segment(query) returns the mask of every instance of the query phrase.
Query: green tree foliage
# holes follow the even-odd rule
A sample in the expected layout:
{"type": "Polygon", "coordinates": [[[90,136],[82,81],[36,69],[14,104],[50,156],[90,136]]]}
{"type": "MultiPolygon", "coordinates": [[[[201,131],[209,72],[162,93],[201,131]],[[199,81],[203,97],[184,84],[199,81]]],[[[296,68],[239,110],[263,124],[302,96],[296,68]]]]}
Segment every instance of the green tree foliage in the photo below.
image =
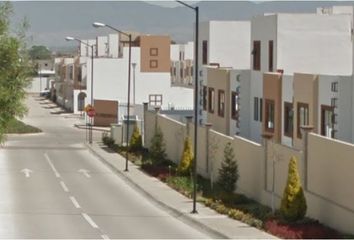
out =
{"type": "Polygon", "coordinates": [[[305,216],[307,208],[306,201],[303,190],[301,184],[299,173],[298,174],[297,159],[294,157],[292,157],[289,163],[288,177],[286,186],[284,190],[280,211],[282,215],[286,220],[291,221],[296,221],[301,219],[305,216]]]}
{"type": "MultiPolygon", "coordinates": [[[[17,36],[9,32],[9,20],[12,13],[12,7],[10,2],[2,2],[0,5],[0,142],[4,141],[4,133],[6,130],[10,121],[17,117],[22,117],[26,112],[26,108],[24,102],[26,96],[24,88],[28,85],[30,75],[33,70],[29,62],[24,38],[24,34],[25,29],[19,29],[17,36]]],[[[21,27],[26,27],[25,22],[21,27]]]]}
{"type": "Polygon", "coordinates": [[[189,137],[186,137],[184,143],[184,147],[182,156],[181,160],[177,169],[178,174],[183,175],[188,175],[190,172],[192,166],[193,158],[192,146],[191,141],[189,137]]]}
{"type": "Polygon", "coordinates": [[[230,142],[228,143],[227,143],[224,149],[224,159],[219,170],[219,176],[217,180],[217,184],[220,188],[222,190],[226,193],[233,193],[236,189],[236,185],[238,178],[239,180],[238,166],[237,162],[235,158],[234,152],[230,142]]]}
{"type": "Polygon", "coordinates": [[[153,137],[151,140],[151,143],[149,151],[153,162],[156,164],[157,164],[161,163],[165,161],[167,157],[166,155],[165,144],[163,134],[160,128],[158,126],[153,137]]]}
{"type": "Polygon", "coordinates": [[[130,141],[129,145],[130,149],[130,151],[134,151],[133,152],[142,150],[142,137],[139,129],[137,125],[138,124],[135,124],[132,135],[130,141]]]}
{"type": "Polygon", "coordinates": [[[50,59],[51,57],[51,53],[47,47],[41,45],[39,46],[34,45],[36,46],[32,46],[30,50],[29,51],[30,58],[33,60],[39,60],[50,59]]]}

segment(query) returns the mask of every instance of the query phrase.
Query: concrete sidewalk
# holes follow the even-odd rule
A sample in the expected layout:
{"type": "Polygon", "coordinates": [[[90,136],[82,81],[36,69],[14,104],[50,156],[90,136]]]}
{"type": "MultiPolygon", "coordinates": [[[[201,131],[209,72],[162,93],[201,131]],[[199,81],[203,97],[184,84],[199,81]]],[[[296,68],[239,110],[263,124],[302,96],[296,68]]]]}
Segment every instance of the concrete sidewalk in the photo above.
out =
{"type": "Polygon", "coordinates": [[[275,237],[267,233],[236,220],[234,220],[224,215],[219,214],[213,210],[204,206],[204,205],[197,203],[197,208],[198,214],[191,214],[192,206],[192,200],[172,189],[157,179],[146,174],[139,169],[139,167],[129,162],[129,172],[124,172],[125,166],[125,158],[116,153],[105,150],[105,146],[99,143],[94,142],[92,145],[87,144],[88,149],[114,171],[122,177],[131,185],[155,203],[164,208],[176,217],[189,224],[192,224],[196,227],[206,232],[213,238],[248,239],[274,239],[275,237]]]}

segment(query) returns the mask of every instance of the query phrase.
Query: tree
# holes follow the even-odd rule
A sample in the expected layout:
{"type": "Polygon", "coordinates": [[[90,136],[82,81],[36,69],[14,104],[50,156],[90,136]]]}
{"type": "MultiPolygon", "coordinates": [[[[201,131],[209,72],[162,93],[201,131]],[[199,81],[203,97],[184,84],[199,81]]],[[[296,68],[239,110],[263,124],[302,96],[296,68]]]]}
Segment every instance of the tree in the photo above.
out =
{"type": "Polygon", "coordinates": [[[236,189],[236,185],[238,178],[239,180],[238,166],[237,162],[235,158],[234,152],[230,142],[228,143],[227,143],[224,149],[224,159],[219,170],[219,176],[217,182],[217,183],[221,190],[222,190],[226,193],[233,193],[236,189]]]}
{"type": "Polygon", "coordinates": [[[130,141],[129,146],[131,151],[140,151],[142,148],[142,137],[140,133],[140,131],[137,125],[135,123],[132,135],[130,141]]]}
{"type": "Polygon", "coordinates": [[[191,141],[189,137],[186,137],[184,143],[184,148],[181,160],[177,169],[177,172],[182,175],[186,175],[189,174],[191,169],[193,158],[192,146],[191,141]]]}
{"type": "Polygon", "coordinates": [[[39,46],[35,45],[34,46],[33,45],[29,51],[30,58],[33,60],[37,60],[50,59],[51,57],[51,53],[47,47],[40,45],[39,46]]]}
{"type": "Polygon", "coordinates": [[[307,208],[306,201],[303,190],[301,184],[299,173],[298,174],[297,159],[294,157],[292,157],[289,162],[288,177],[286,186],[284,190],[280,211],[282,215],[286,220],[291,221],[296,221],[301,219],[305,216],[307,208]]]}
{"type": "Polygon", "coordinates": [[[0,78],[0,142],[4,142],[4,133],[10,121],[17,117],[22,117],[26,112],[26,108],[24,102],[26,95],[24,88],[29,84],[29,77],[33,70],[32,66],[30,65],[26,48],[24,31],[27,25],[26,25],[25,21],[20,28],[19,32],[15,35],[9,32],[9,20],[12,13],[12,6],[10,2],[2,2],[0,5],[0,78]]]}
{"type": "Polygon", "coordinates": [[[167,157],[166,155],[165,144],[163,134],[160,128],[158,126],[153,137],[151,140],[150,151],[150,155],[151,157],[153,162],[157,164],[161,163],[165,161],[167,157]]]}

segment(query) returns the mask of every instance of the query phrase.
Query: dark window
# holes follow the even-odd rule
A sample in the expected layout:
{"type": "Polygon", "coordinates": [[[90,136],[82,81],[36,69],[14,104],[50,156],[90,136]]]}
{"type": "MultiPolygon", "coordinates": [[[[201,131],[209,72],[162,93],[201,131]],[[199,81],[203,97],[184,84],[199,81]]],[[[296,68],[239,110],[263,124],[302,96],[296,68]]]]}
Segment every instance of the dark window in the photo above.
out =
{"type": "Polygon", "coordinates": [[[265,130],[269,132],[274,132],[275,122],[275,105],[273,100],[265,99],[265,130]]]}
{"type": "Polygon", "coordinates": [[[205,64],[208,64],[208,41],[204,40],[202,43],[202,60],[203,62],[201,63],[205,64]]]}
{"type": "Polygon", "coordinates": [[[158,68],[158,61],[156,60],[150,60],[150,68],[158,68]]]}
{"type": "Polygon", "coordinates": [[[150,48],[150,56],[158,56],[158,48],[150,48]]]}
{"type": "Polygon", "coordinates": [[[232,97],[231,101],[232,107],[231,105],[232,110],[231,108],[232,115],[232,119],[237,120],[238,120],[239,106],[239,96],[237,92],[232,92],[231,97],[232,97]]]}
{"type": "Polygon", "coordinates": [[[261,97],[259,100],[259,121],[262,122],[263,116],[263,100],[261,97]]]}
{"type": "Polygon", "coordinates": [[[224,117],[225,109],[225,92],[223,90],[219,90],[218,93],[218,114],[220,117],[224,117]]]}
{"type": "Polygon", "coordinates": [[[293,104],[289,102],[285,102],[284,105],[284,135],[288,137],[293,138],[293,114],[294,116],[293,109],[293,104]]]}
{"type": "Polygon", "coordinates": [[[181,66],[180,71],[180,78],[183,79],[184,77],[184,70],[181,66]]]}
{"type": "Polygon", "coordinates": [[[207,91],[208,91],[206,86],[203,86],[203,110],[207,111],[207,91]]]}
{"type": "Polygon", "coordinates": [[[153,94],[149,95],[149,105],[156,106],[161,106],[162,104],[162,95],[160,94],[153,94]]]}
{"type": "Polygon", "coordinates": [[[253,44],[253,52],[252,50],[253,58],[253,70],[260,70],[261,66],[261,42],[259,41],[254,41],[253,44]]]}
{"type": "Polygon", "coordinates": [[[254,112],[254,121],[258,121],[259,120],[258,115],[258,97],[254,97],[254,110],[253,108],[254,112]]]}
{"type": "Polygon", "coordinates": [[[338,92],[338,82],[332,82],[331,85],[331,91],[334,92],[338,92]]]}
{"type": "Polygon", "coordinates": [[[208,109],[210,113],[214,113],[214,105],[215,99],[213,98],[215,98],[214,94],[215,96],[214,90],[213,88],[209,88],[208,93],[208,109]]]}
{"type": "Polygon", "coordinates": [[[331,138],[334,138],[334,108],[330,106],[322,105],[321,106],[321,135],[324,136],[331,138]]]}
{"type": "Polygon", "coordinates": [[[297,137],[301,139],[302,138],[301,131],[301,126],[305,126],[309,124],[309,108],[308,104],[299,102],[297,104],[297,137]]]}
{"type": "Polygon", "coordinates": [[[268,62],[269,66],[268,65],[269,69],[268,69],[271,73],[273,70],[273,41],[271,40],[268,45],[270,46],[268,46],[269,48],[268,47],[269,53],[269,58],[268,62]]]}

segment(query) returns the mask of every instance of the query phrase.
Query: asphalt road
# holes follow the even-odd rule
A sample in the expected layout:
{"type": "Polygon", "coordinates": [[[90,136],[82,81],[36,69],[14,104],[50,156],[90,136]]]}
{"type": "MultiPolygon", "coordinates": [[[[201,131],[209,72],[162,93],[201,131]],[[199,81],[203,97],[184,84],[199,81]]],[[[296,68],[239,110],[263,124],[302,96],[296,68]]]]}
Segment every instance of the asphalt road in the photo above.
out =
{"type": "MultiPolygon", "coordinates": [[[[42,129],[45,133],[23,136],[10,136],[0,151],[0,238],[17,238],[48,239],[71,238],[90,239],[139,238],[158,239],[209,238],[207,235],[182,222],[156,206],[133,189],[98,160],[84,147],[85,131],[72,127],[81,120],[69,114],[55,114],[59,110],[47,102],[35,97],[29,97],[27,101],[30,111],[24,121],[42,129]]],[[[95,132],[95,139],[100,138],[100,132],[95,132]]]]}

